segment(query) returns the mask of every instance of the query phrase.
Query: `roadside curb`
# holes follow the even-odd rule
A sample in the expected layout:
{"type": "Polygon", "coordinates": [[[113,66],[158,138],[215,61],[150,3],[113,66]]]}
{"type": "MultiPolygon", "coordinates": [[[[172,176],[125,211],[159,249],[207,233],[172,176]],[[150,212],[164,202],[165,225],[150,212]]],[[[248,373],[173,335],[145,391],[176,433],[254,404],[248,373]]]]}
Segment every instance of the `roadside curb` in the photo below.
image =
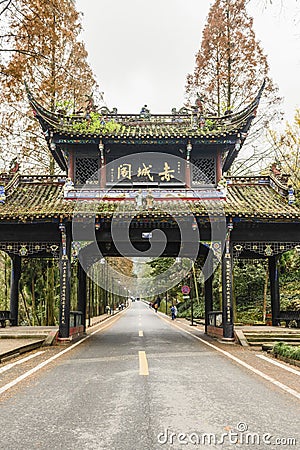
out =
{"type": "MultiPolygon", "coordinates": [[[[10,350],[0,353],[0,363],[4,362],[12,358],[41,347],[51,346],[57,344],[58,330],[54,330],[46,335],[42,333],[33,333],[29,336],[28,334],[24,334],[13,335],[9,332],[9,339],[11,340],[18,339],[22,339],[31,340],[33,341],[26,344],[16,345],[16,347],[10,350]]],[[[113,315],[103,316],[96,321],[90,326],[86,328],[86,331],[92,330],[95,327],[105,321],[113,318],[119,314],[126,311],[130,306],[130,305],[119,311],[115,311],[113,315]]],[[[86,334],[78,337],[72,341],[68,341],[68,344],[73,344],[75,341],[80,340],[86,336],[86,334]]],[[[0,344],[2,339],[6,339],[3,335],[0,338],[0,344]]]]}
{"type": "Polygon", "coordinates": [[[7,361],[7,360],[20,355],[29,351],[35,350],[35,349],[39,348],[44,345],[44,339],[42,340],[38,340],[25,345],[24,344],[14,348],[14,349],[8,351],[1,354],[0,355],[0,361],[1,363],[7,361]]]}
{"type": "Polygon", "coordinates": [[[296,360],[280,355],[277,354],[275,355],[271,353],[272,357],[276,360],[280,360],[291,365],[293,365],[300,368],[300,361],[298,360],[296,360]]]}

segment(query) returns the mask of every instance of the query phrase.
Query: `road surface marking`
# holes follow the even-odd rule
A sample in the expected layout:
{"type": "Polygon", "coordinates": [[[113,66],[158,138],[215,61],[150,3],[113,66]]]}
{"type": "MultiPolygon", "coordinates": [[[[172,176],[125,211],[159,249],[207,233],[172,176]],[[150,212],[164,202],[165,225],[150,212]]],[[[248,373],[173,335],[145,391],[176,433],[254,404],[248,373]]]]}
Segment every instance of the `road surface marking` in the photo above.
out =
{"type": "MultiPolygon", "coordinates": [[[[23,374],[9,383],[0,388],[0,394],[1,394],[8,390],[31,375],[38,371],[50,363],[79,345],[84,342],[88,339],[93,335],[105,329],[110,326],[120,318],[122,313],[120,313],[113,319],[111,318],[107,319],[107,325],[101,327],[101,328],[94,331],[79,341],[70,346],[63,350],[59,353],[53,356],[39,364],[35,367],[28,371],[23,374]]],[[[98,326],[101,325],[101,321],[100,324],[97,324],[98,326]]]]}
{"type": "Polygon", "coordinates": [[[257,357],[267,361],[272,364],[282,368],[299,376],[300,376],[300,371],[297,370],[289,367],[283,364],[278,362],[279,361],[275,361],[270,358],[263,355],[256,355],[257,357]]]}
{"type": "Polygon", "coordinates": [[[23,363],[45,352],[46,351],[40,351],[36,353],[28,356],[12,363],[8,364],[0,369],[0,373],[2,373],[10,369],[15,366],[23,363]]]}
{"type": "MultiPolygon", "coordinates": [[[[300,393],[294,390],[257,369],[248,364],[236,357],[232,355],[228,352],[219,348],[188,331],[180,327],[173,323],[172,325],[187,334],[188,334],[211,348],[215,349],[215,350],[236,362],[238,364],[244,367],[278,387],[286,392],[299,399],[300,399],[300,393]]],[[[160,316],[159,317],[167,323],[171,325],[171,322],[164,318],[160,316]]]]}
{"type": "Polygon", "coordinates": [[[148,376],[149,375],[148,364],[145,351],[139,351],[139,374],[142,375],[148,376]]]}
{"type": "Polygon", "coordinates": [[[139,330],[139,337],[143,337],[143,331],[141,330],[139,330]]]}

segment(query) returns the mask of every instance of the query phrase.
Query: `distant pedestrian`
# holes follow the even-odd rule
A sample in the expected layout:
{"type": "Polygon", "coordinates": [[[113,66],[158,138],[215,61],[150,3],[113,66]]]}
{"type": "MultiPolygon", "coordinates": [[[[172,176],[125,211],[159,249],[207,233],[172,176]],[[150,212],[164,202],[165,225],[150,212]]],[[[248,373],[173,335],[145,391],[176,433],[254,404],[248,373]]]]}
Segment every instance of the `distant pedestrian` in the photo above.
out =
{"type": "Polygon", "coordinates": [[[159,306],[157,302],[155,302],[154,307],[156,314],[158,310],[158,308],[159,306]]]}
{"type": "Polygon", "coordinates": [[[161,303],[161,299],[159,295],[158,295],[155,301],[156,304],[158,304],[158,308],[159,308],[161,303]]]}
{"type": "Polygon", "coordinates": [[[109,305],[106,306],[106,311],[108,315],[111,314],[111,309],[109,305]]]}
{"type": "Polygon", "coordinates": [[[176,308],[173,304],[171,307],[171,314],[172,320],[175,320],[176,316],[176,308]]]}

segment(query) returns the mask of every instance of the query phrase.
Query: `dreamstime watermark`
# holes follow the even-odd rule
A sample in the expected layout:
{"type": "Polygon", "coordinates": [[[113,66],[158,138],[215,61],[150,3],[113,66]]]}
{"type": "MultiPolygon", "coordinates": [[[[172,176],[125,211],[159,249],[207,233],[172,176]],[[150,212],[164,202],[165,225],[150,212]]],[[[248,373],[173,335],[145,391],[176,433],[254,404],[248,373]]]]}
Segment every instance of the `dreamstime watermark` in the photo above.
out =
{"type": "MultiPolygon", "coordinates": [[[[187,160],[173,155],[153,152],[145,152],[119,158],[105,165],[107,188],[97,191],[95,201],[88,199],[86,193],[93,189],[92,185],[101,177],[101,169],[90,178],[82,188],[80,198],[76,201],[73,216],[72,227],[73,239],[80,250],[78,255],[81,266],[95,282],[106,290],[118,294],[121,286],[129,295],[146,297],[163,293],[180,282],[189,273],[199,254],[201,245],[207,245],[208,253],[200,275],[205,282],[220,263],[226,230],[226,219],[219,191],[211,186],[207,191],[188,188],[189,202],[184,194],[187,160]],[[126,275],[117,270],[115,266],[109,264],[105,257],[111,251],[120,256],[148,263],[168,253],[168,246],[174,237],[175,233],[178,250],[173,264],[150,280],[148,276],[126,275]],[[207,218],[205,228],[210,237],[206,242],[198,225],[195,211],[198,207],[207,218]],[[103,211],[99,210],[99,201],[110,213],[110,229],[104,228],[103,211]],[[132,224],[143,221],[145,226],[138,228],[132,224]],[[164,227],[156,224],[167,224],[168,220],[173,225],[164,227]],[[172,190],[172,200],[167,196],[170,189],[172,190]],[[90,270],[101,264],[97,270],[90,270]],[[99,277],[99,269],[103,276],[99,277]],[[160,187],[155,181],[159,180],[160,187]],[[99,232],[101,236],[99,246],[99,232]]],[[[195,173],[204,184],[208,184],[207,175],[191,163],[188,162],[190,173],[195,173]]]]}
{"type": "Polygon", "coordinates": [[[203,446],[207,446],[240,445],[247,446],[256,448],[263,445],[270,446],[270,448],[274,448],[274,446],[286,446],[296,447],[297,443],[296,438],[292,437],[281,437],[275,436],[269,433],[248,432],[248,426],[244,421],[237,424],[236,428],[219,434],[214,433],[198,432],[185,433],[183,432],[174,432],[169,429],[166,429],[157,435],[157,442],[161,445],[190,445],[188,444],[203,446]]]}

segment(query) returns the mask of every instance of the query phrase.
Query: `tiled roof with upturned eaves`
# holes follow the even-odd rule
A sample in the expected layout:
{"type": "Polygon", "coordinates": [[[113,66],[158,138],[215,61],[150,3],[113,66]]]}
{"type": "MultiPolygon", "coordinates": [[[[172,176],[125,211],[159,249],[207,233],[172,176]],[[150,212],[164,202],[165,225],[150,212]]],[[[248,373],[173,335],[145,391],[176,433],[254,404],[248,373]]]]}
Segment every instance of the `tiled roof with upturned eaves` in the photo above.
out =
{"type": "Polygon", "coordinates": [[[208,140],[233,136],[247,132],[254,117],[264,88],[264,83],[254,100],[241,111],[220,117],[207,116],[202,117],[193,109],[182,108],[178,111],[171,114],[120,114],[115,111],[102,111],[80,115],[69,115],[59,112],[52,112],[43,107],[33,96],[27,88],[29,101],[37,118],[40,122],[44,130],[66,138],[101,138],[124,139],[193,139],[201,139],[208,140]]]}
{"type": "MultiPolygon", "coordinates": [[[[72,219],[74,212],[79,211],[84,215],[94,215],[100,218],[108,218],[114,215],[121,217],[137,217],[140,213],[136,207],[134,201],[125,199],[116,201],[110,200],[72,200],[64,198],[63,182],[56,178],[46,177],[20,177],[6,191],[6,199],[4,204],[0,204],[0,221],[11,222],[46,221],[72,219]]],[[[226,216],[237,217],[247,220],[271,221],[300,221],[300,208],[295,205],[289,205],[287,199],[279,194],[268,184],[262,184],[244,183],[238,184],[233,181],[228,187],[226,200],[213,200],[178,199],[174,200],[162,199],[153,201],[153,207],[148,211],[144,210],[141,215],[155,218],[166,217],[173,213],[185,216],[189,210],[197,216],[207,217],[207,210],[217,214],[223,209],[226,216]]]]}

